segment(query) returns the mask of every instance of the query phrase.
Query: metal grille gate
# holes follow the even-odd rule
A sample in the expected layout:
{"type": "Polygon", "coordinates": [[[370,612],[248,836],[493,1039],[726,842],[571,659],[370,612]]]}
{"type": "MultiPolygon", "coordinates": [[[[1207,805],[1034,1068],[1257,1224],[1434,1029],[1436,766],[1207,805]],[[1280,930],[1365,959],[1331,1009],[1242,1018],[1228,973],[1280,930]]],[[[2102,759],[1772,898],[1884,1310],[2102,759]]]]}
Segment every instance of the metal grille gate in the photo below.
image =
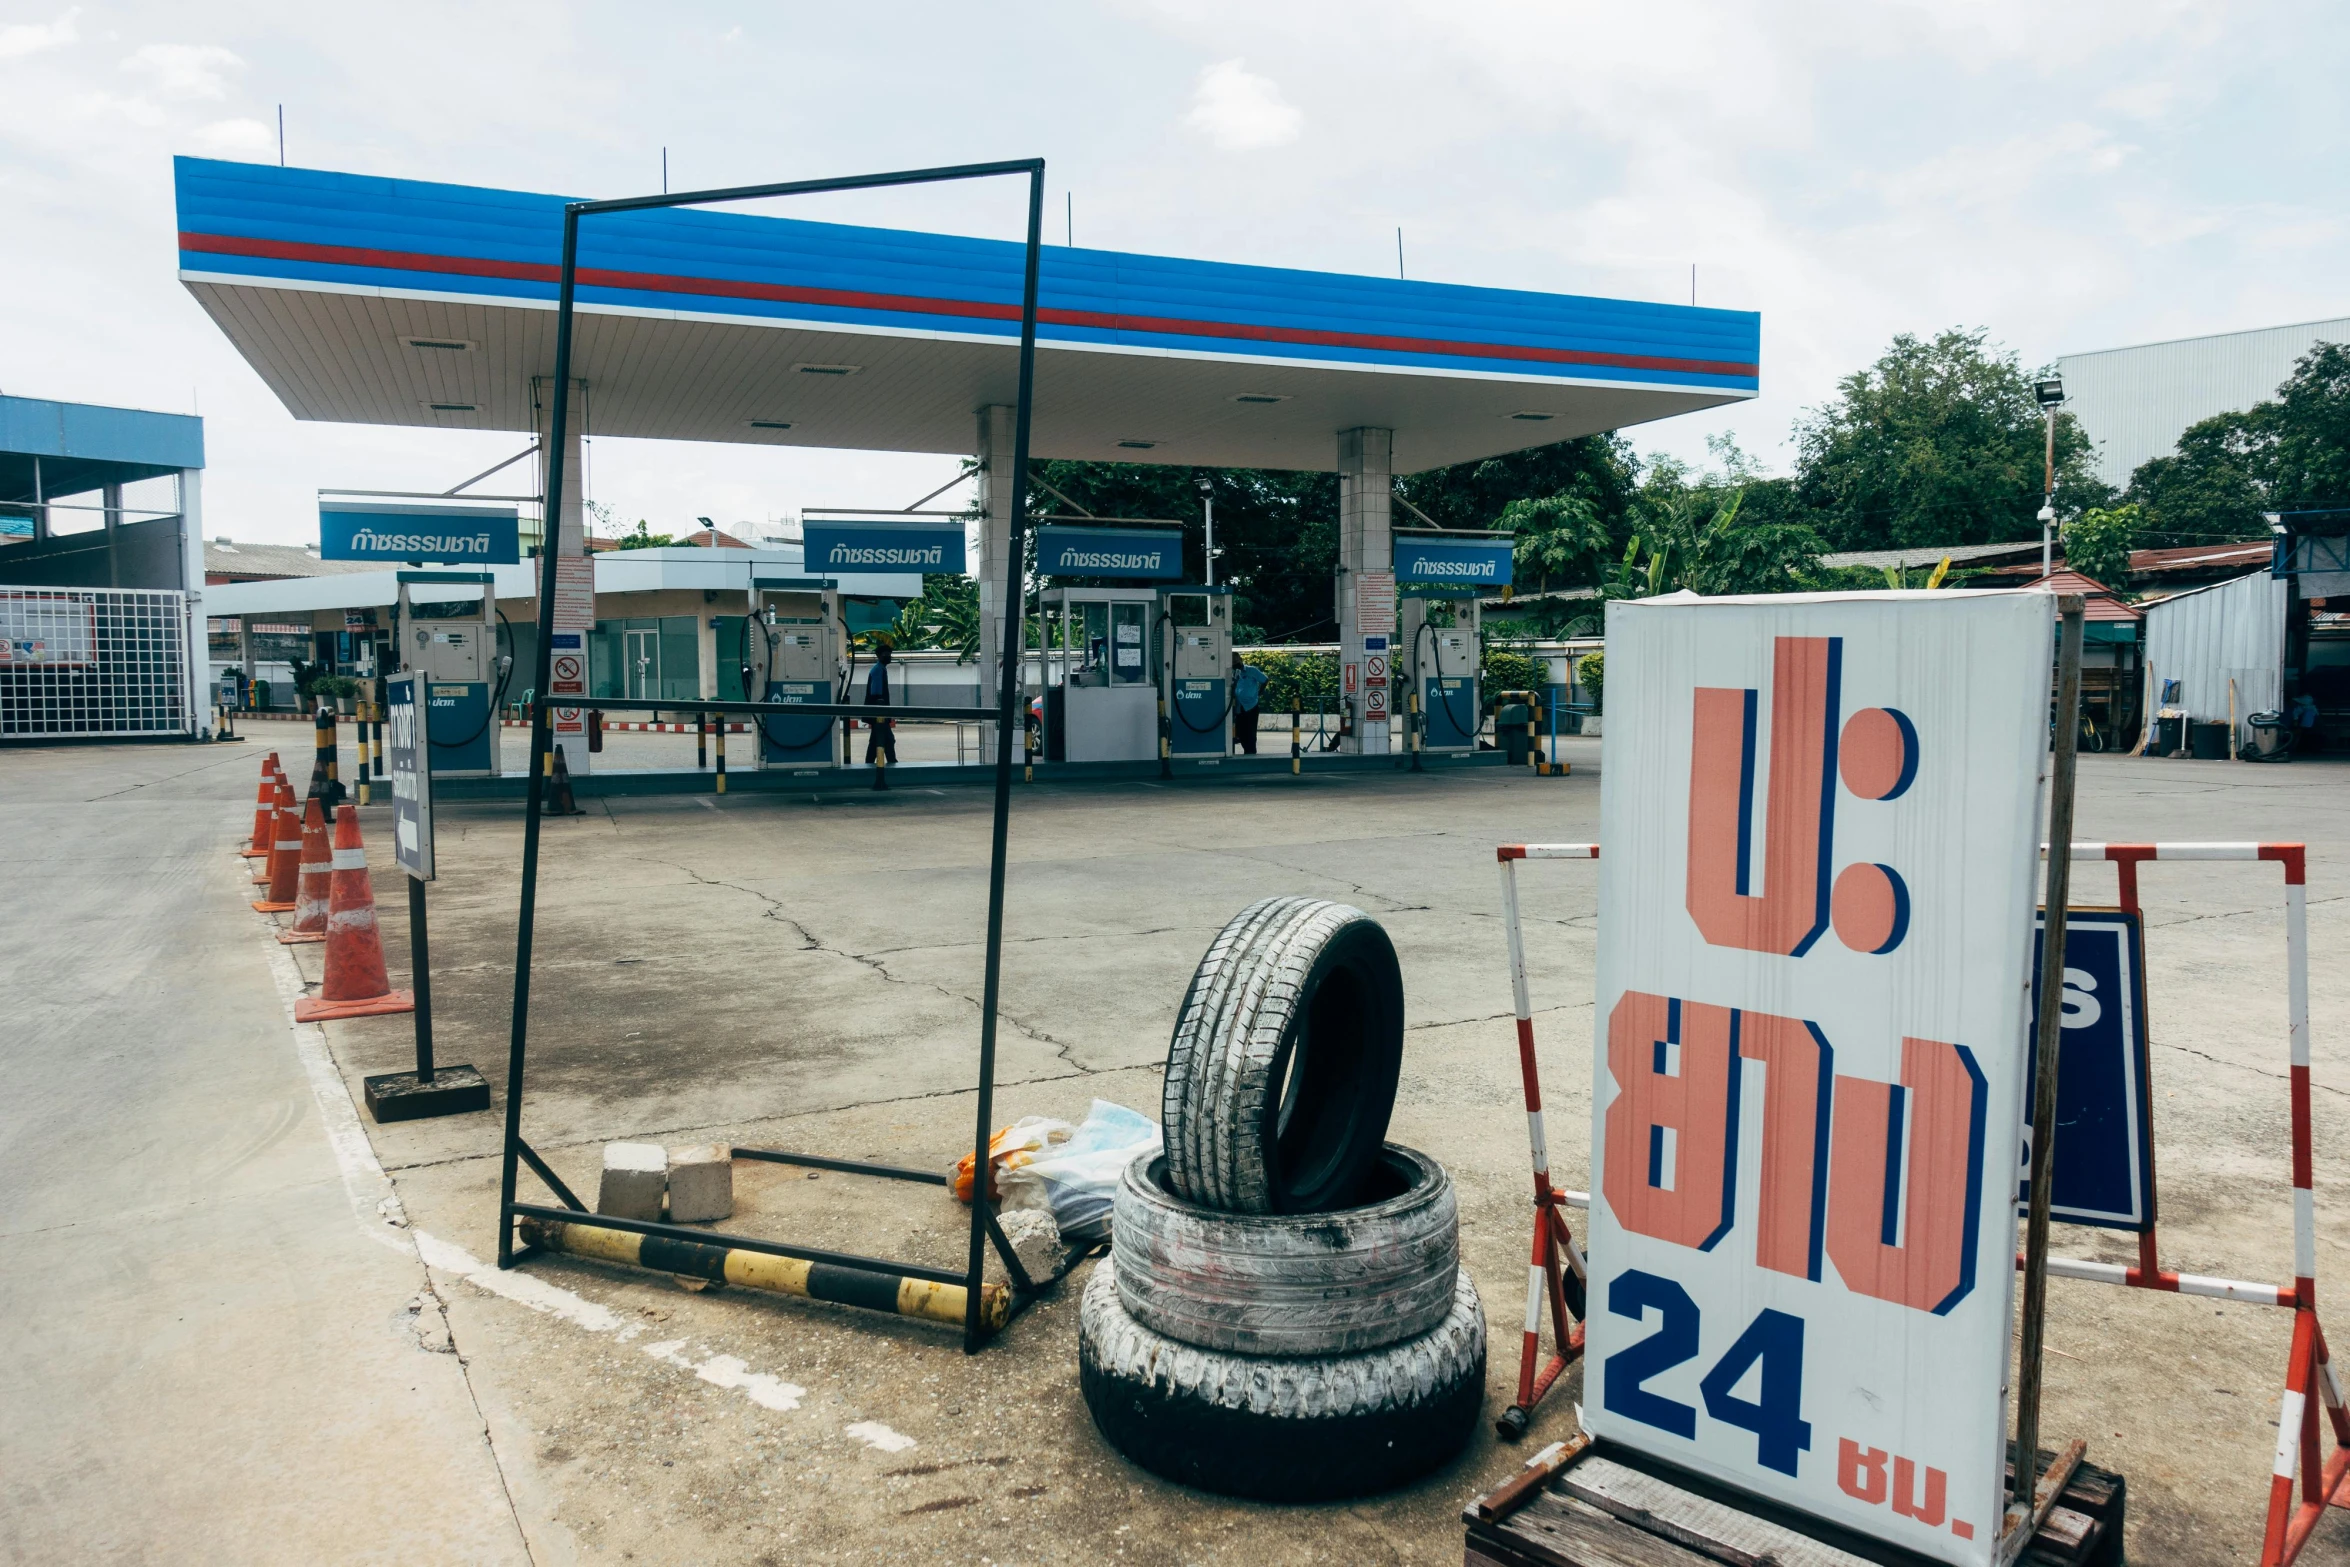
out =
{"type": "Polygon", "coordinates": [[[130,736],[193,733],[189,685],[186,595],[181,591],[0,587],[0,739],[58,736],[130,736]]]}

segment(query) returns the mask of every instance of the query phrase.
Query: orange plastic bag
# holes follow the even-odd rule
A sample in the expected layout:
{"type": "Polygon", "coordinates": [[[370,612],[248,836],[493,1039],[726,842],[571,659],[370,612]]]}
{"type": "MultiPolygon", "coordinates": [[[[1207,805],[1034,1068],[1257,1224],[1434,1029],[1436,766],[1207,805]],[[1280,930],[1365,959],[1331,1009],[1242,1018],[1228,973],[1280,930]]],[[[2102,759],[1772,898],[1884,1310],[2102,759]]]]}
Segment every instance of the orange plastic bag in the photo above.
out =
{"type": "MultiPolygon", "coordinates": [[[[990,1172],[989,1199],[1000,1200],[1002,1172],[1031,1162],[1050,1147],[1067,1141],[1077,1129],[1070,1123],[1053,1118],[1028,1116],[999,1131],[989,1141],[990,1172]]],[[[957,1200],[967,1203],[972,1199],[974,1180],[974,1156],[967,1153],[954,1165],[950,1184],[957,1200]]]]}

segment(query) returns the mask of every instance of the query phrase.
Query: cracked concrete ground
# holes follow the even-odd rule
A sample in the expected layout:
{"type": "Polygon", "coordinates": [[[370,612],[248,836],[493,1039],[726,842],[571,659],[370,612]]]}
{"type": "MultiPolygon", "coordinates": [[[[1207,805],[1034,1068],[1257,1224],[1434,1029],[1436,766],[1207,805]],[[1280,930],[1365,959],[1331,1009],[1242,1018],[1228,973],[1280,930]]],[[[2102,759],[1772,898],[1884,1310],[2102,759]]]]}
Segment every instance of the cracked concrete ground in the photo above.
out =
{"type": "MultiPolygon", "coordinates": [[[[1076,1279],[973,1360],[944,1331],[838,1308],[671,1283],[555,1258],[494,1270],[497,1119],[477,1116],[367,1128],[446,1322],[533,1558],[742,1562],[1439,1562],[1459,1559],[1458,1508],[1571,1421],[1574,1375],[1521,1448],[1499,1446],[1485,1427],[1461,1460],[1407,1491],[1360,1503],[1292,1510],[1226,1502],[1166,1485],[1126,1465],[1095,1436],[1074,1385],[1076,1279]]],[[[614,799],[546,827],[525,1132],[575,1190],[591,1190],[603,1140],[737,1141],[942,1167],[970,1143],[986,885],[987,796],[962,789],[829,799],[614,799]]],[[[1155,1112],[1164,1046],[1189,969],[1225,917],[1267,892],[1313,892],[1357,902],[1387,923],[1404,961],[1411,1030],[1394,1135],[1443,1159],[1461,1188],[1464,1260],[1494,1319],[1488,1414],[1510,1399],[1525,1239],[1525,1146],[1491,845],[1595,836],[1598,785],[1589,766],[1561,781],[1498,772],[1020,790],[1013,821],[996,1122],[1035,1112],[1076,1119],[1096,1096],[1155,1112]]],[[[2180,864],[2146,871],[2166,1262],[2190,1271],[2272,1280],[2289,1271],[2279,895],[2269,868],[2180,864]]],[[[2285,1349],[2283,1312],[2058,1281],[2052,1287],[2049,1429],[2131,1477],[2135,1560],[2196,1564],[2255,1560],[2285,1349]]],[[[2350,804],[2341,769],[2084,759],[2081,837],[2309,840],[2322,1277],[2350,1268],[2350,1199],[2338,1191],[2350,1130],[2350,1040],[2342,1037],[2350,804]]],[[[439,1055],[503,1078],[521,825],[509,807],[444,811],[432,914],[439,1055]]],[[[1587,1162],[1593,886],[1586,866],[1529,866],[1523,884],[1555,1167],[1572,1183],[1587,1162]]],[[[745,1164],[733,1229],[953,1266],[963,1255],[962,1213],[931,1189],[745,1164]]],[[[410,1064],[407,1019],[329,1025],[333,1061],[346,1083],[410,1064]]],[[[377,866],[394,983],[405,983],[404,897],[377,866]]],[[[413,1290],[384,1306],[409,1345],[433,1325],[413,1290]]],[[[2121,1259],[2121,1238],[2066,1227],[2061,1251],[2121,1259]]],[[[2334,1517],[2306,1560],[2350,1554],[2350,1520],[2334,1517]]],[[[209,915],[244,940],[265,940],[231,899],[209,915]]],[[[223,788],[215,811],[224,838],[250,806],[223,788]]],[[[2109,871],[2080,868],[2081,902],[2107,895],[2109,871]]],[[[283,1024],[253,1052],[287,1051],[283,1024]]]]}

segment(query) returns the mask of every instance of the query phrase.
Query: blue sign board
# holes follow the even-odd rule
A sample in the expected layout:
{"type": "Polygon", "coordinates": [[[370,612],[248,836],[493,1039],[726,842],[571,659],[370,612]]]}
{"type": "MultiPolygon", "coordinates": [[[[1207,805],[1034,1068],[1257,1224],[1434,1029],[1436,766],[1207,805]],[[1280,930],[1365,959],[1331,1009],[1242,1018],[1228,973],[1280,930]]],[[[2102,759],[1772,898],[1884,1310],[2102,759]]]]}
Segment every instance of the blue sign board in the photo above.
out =
{"type": "Polygon", "coordinates": [[[1037,529],[1038,570],[1041,575],[1089,578],[1137,578],[1177,580],[1184,576],[1182,538],[1180,530],[1089,527],[1058,524],[1037,529]]]}
{"type": "MultiPolygon", "coordinates": [[[[2154,1209],[2149,1040],[2144,1004],[2143,932],[2137,916],[2119,910],[2074,910],[2068,913],[2057,1093],[2057,1121],[2051,1215],[2058,1220],[2143,1233],[2151,1227],[2154,1209]]],[[[2028,1202],[2032,1104],[2027,1087],[2025,1142],[2018,1205],[2028,1202]]],[[[2041,918],[2035,918],[2032,1018],[2039,1016],[2041,918]]],[[[2031,1073],[2036,1071],[2037,1040],[2031,1050],[2031,1073]]]]}
{"type": "Polygon", "coordinates": [[[803,570],[811,576],[831,576],[846,573],[893,573],[960,574],[966,570],[964,525],[956,521],[808,519],[803,524],[804,553],[803,570]]]}
{"type": "Polygon", "coordinates": [[[515,509],[426,504],[363,503],[329,500],[320,502],[320,554],[322,559],[422,563],[510,564],[520,560],[518,514],[515,509]]]}
{"type": "Polygon", "coordinates": [[[1393,542],[1394,575],[1399,585],[1457,586],[1478,589],[1497,589],[1513,583],[1514,539],[1477,536],[1438,538],[1416,535],[1397,535],[1393,542]]]}
{"type": "Polygon", "coordinates": [[[386,753],[392,787],[394,824],[393,843],[395,861],[409,876],[428,881],[434,877],[427,706],[418,700],[419,689],[428,677],[412,672],[386,678],[386,753]]]}

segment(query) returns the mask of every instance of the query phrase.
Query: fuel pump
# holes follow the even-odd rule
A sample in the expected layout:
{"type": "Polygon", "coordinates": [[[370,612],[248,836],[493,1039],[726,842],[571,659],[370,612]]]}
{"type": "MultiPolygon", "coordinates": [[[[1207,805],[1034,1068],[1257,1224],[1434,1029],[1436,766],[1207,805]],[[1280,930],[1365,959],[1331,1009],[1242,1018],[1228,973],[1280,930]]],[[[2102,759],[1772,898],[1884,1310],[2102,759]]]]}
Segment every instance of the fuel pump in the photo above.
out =
{"type": "Polygon", "coordinates": [[[437,776],[495,776],[499,767],[499,727],[495,719],[512,674],[513,656],[499,650],[494,576],[485,572],[403,571],[397,574],[396,633],[401,667],[425,676],[432,773],[437,776]]]}
{"type": "Polygon", "coordinates": [[[1418,697],[1421,749],[1430,752],[1475,751],[1481,719],[1479,678],[1482,656],[1480,600],[1473,594],[1459,597],[1459,589],[1437,586],[1419,592],[1407,587],[1399,601],[1400,636],[1413,691],[1418,697]]]}
{"type": "Polygon", "coordinates": [[[1170,749],[1174,756],[1223,756],[1229,753],[1233,696],[1231,673],[1231,590],[1227,587],[1180,586],[1161,589],[1160,656],[1161,687],[1168,709],[1170,749]]]}
{"type": "MultiPolygon", "coordinates": [[[[749,617],[745,621],[744,687],[755,699],[783,707],[830,704],[841,700],[838,687],[845,671],[840,599],[834,580],[822,578],[762,578],[752,581],[749,617]]],[[[841,749],[835,742],[837,720],[823,716],[794,717],[785,712],[756,715],[759,743],[754,749],[759,766],[805,769],[839,766],[841,749]]]]}

